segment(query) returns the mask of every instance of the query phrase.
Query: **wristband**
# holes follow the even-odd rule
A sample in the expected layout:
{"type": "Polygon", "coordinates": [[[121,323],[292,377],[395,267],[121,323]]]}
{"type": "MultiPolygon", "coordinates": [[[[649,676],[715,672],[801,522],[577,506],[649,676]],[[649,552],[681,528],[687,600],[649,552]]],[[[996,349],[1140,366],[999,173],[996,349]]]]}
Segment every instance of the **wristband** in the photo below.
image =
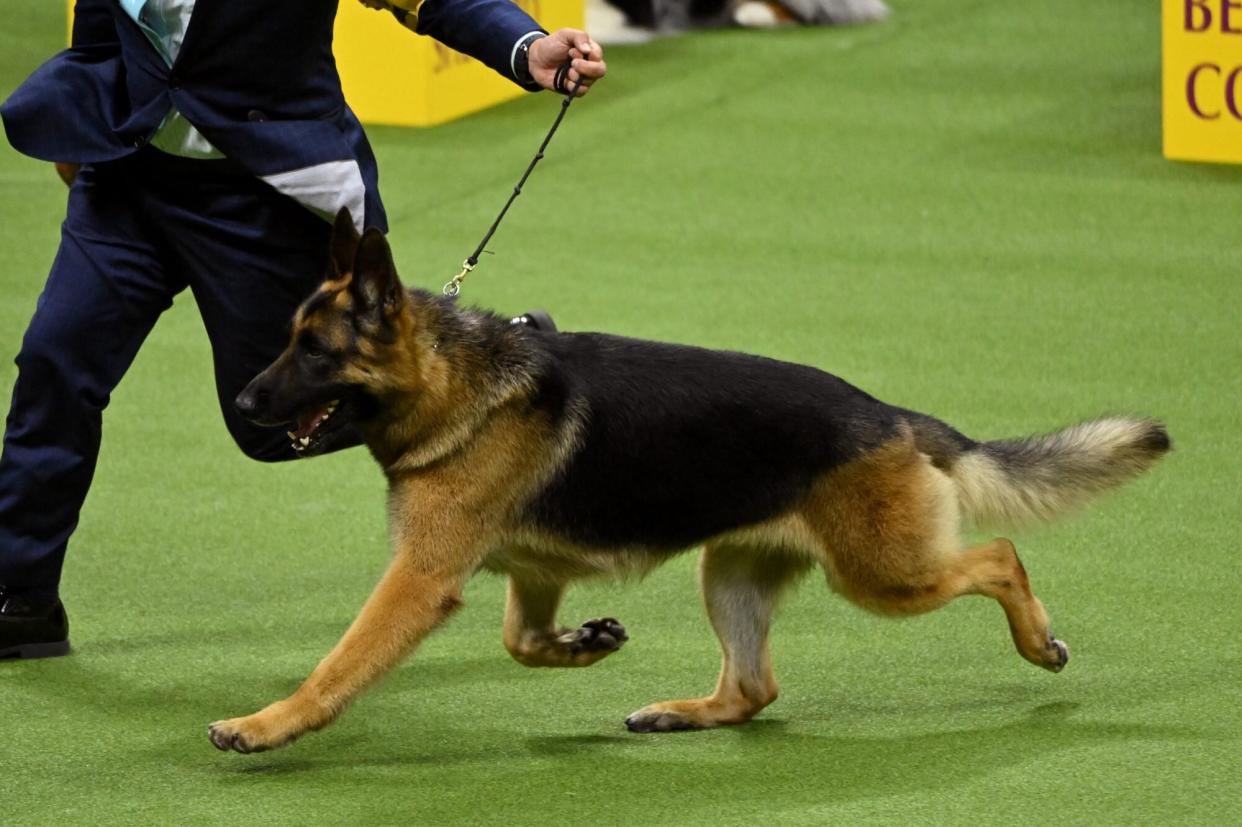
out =
{"type": "Polygon", "coordinates": [[[518,84],[527,89],[536,91],[542,88],[535,80],[529,70],[529,48],[537,40],[545,36],[544,32],[532,32],[521,39],[515,46],[512,59],[512,66],[515,80],[518,84]]]}

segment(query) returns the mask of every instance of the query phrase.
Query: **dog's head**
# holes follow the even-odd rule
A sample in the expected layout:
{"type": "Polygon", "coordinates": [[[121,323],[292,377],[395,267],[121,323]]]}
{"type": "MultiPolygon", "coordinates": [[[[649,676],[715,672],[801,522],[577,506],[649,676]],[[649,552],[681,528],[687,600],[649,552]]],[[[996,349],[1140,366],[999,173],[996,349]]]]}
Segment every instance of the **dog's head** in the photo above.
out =
{"type": "Polygon", "coordinates": [[[333,274],[296,310],[289,343],[280,356],[248,384],[235,401],[236,409],[251,422],[271,426],[291,423],[290,437],[296,452],[305,456],[321,453],[341,441],[350,425],[363,425],[378,414],[394,375],[407,374],[408,349],[401,344],[410,322],[405,309],[410,300],[398,280],[387,239],[374,227],[359,236],[348,211],[343,209],[335,221],[331,249],[333,274]]]}

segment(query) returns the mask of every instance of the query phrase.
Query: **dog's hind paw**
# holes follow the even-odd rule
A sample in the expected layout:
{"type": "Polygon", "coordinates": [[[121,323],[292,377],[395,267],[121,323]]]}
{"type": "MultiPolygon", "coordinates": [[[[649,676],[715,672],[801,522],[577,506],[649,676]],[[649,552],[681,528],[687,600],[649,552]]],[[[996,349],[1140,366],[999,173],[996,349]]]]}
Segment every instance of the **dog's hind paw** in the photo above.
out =
{"type": "Polygon", "coordinates": [[[614,618],[600,618],[587,621],[579,628],[566,633],[557,638],[558,642],[569,646],[571,654],[575,655],[586,652],[610,652],[618,650],[629,639],[624,626],[614,618]]]}
{"type": "Polygon", "coordinates": [[[1055,673],[1062,671],[1068,662],[1070,656],[1069,647],[1063,641],[1050,637],[1046,647],[1046,658],[1043,667],[1055,673]]]}
{"type": "Polygon", "coordinates": [[[640,733],[657,732],[669,732],[702,728],[706,726],[681,713],[662,710],[653,706],[636,711],[626,718],[625,725],[632,732],[640,733]]]}

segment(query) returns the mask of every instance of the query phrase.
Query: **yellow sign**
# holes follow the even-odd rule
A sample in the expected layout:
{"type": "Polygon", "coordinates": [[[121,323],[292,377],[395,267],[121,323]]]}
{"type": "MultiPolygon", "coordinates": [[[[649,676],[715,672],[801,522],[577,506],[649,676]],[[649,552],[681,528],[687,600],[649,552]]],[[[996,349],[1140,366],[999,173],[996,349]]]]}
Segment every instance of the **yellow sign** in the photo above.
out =
{"type": "MultiPolygon", "coordinates": [[[[511,81],[487,67],[427,37],[421,37],[408,30],[388,12],[369,9],[356,0],[341,0],[335,26],[334,50],[347,102],[364,123],[393,125],[428,126],[452,120],[527,93],[511,81]]],[[[517,4],[549,31],[565,27],[583,28],[585,0],[516,0],[517,4]]],[[[400,6],[414,5],[408,0],[397,0],[400,6]]],[[[74,0],[69,0],[70,27],[74,0]]]]}
{"type": "MultiPolygon", "coordinates": [[[[528,93],[491,69],[427,37],[417,36],[397,22],[391,14],[365,8],[356,0],[342,0],[336,23],[334,50],[347,101],[363,123],[424,126],[442,123],[528,93]]],[[[565,27],[583,28],[584,0],[517,0],[517,4],[549,31],[565,27]]]]}
{"type": "Polygon", "coordinates": [[[1164,155],[1171,159],[1242,163],[1242,0],[1163,0],[1163,115],[1164,155]]]}

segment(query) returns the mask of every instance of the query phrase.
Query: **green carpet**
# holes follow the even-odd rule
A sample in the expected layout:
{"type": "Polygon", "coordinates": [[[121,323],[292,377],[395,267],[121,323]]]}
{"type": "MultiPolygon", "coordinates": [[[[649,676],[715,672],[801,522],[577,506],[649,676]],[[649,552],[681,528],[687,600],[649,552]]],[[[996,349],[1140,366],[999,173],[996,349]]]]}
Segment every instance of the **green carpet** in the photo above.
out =
{"type": "MultiPolygon", "coordinates": [[[[778,615],[773,646],[784,695],[751,726],[701,733],[634,736],[621,720],[641,704],[710,690],[719,659],[686,555],[639,584],[593,584],[570,593],[565,620],[616,614],[633,634],[626,651],[585,672],[529,671],[510,661],[499,643],[503,582],[482,575],[468,588],[466,609],[334,726],[283,751],[251,757],[218,753],[206,740],[207,721],[252,711],[292,690],[341,634],[386,562],[382,478],[363,451],[275,468],[247,462],[232,446],[217,413],[206,338],[189,296],[182,297],[154,333],[109,408],[100,467],[69,556],[64,584],[77,653],[63,660],[0,664],[0,824],[343,824],[668,825],[1008,823],[1101,825],[1235,822],[1242,801],[1239,498],[1242,423],[1239,240],[1242,169],[1167,163],[1159,155],[1158,10],[1126,0],[1018,4],[963,0],[895,0],[891,22],[867,29],[711,34],[608,50],[610,76],[570,116],[464,292],[468,301],[510,312],[544,305],[565,329],[591,329],[756,352],[825,367],[889,401],[937,414],[978,439],[1021,435],[1103,412],[1146,412],[1167,419],[1177,450],[1150,475],[1062,526],[1014,536],[1034,584],[1075,657],[1061,676],[1033,669],[1014,653],[999,609],[979,599],[901,623],[863,615],[810,577],[778,615]]],[[[399,263],[407,282],[438,288],[477,241],[556,112],[546,94],[431,131],[372,130],[399,263]]],[[[11,387],[14,356],[54,252],[65,193],[50,167],[0,148],[0,386],[11,387]]],[[[58,3],[10,0],[0,38],[0,97],[64,38],[58,3]]]]}

